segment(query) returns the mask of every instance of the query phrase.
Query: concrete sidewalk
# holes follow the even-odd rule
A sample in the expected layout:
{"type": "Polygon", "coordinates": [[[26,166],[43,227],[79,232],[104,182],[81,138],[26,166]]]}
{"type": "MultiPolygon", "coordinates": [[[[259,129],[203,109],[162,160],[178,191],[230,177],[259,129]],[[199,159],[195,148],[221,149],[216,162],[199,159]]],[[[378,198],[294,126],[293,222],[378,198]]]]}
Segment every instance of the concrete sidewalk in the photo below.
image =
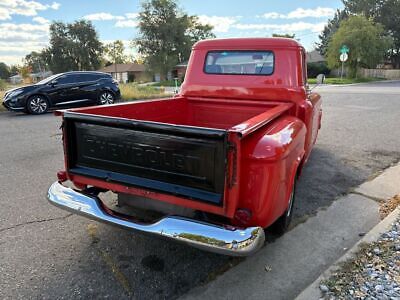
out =
{"type": "Polygon", "coordinates": [[[388,169],[372,181],[365,183],[355,190],[355,192],[340,198],[325,210],[319,211],[316,216],[310,218],[304,223],[299,225],[279,239],[272,243],[265,246],[261,251],[225,273],[212,282],[204,286],[195,288],[181,299],[293,299],[317,278],[324,271],[360,240],[360,234],[367,232],[380,222],[378,198],[383,200],[396,194],[400,193],[400,178],[400,165],[388,169]],[[379,191],[386,191],[380,194],[379,191]]]}
{"type": "Polygon", "coordinates": [[[341,264],[349,260],[354,259],[360,249],[360,246],[366,243],[372,243],[377,241],[381,235],[392,227],[392,223],[398,219],[400,215],[400,209],[399,207],[391,213],[379,223],[366,235],[359,241],[355,245],[324,272],[311,284],[296,297],[296,300],[305,300],[320,299],[322,296],[322,294],[319,287],[322,280],[328,279],[336,272],[341,269],[341,264]]]}

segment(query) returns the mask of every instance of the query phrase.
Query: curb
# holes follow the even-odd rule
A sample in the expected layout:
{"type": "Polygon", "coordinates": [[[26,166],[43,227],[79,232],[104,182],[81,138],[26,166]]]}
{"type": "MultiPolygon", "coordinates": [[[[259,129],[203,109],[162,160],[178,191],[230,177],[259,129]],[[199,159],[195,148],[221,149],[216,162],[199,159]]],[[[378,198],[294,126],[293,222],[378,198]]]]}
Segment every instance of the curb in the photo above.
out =
{"type": "Polygon", "coordinates": [[[293,299],[299,294],[328,267],[339,258],[360,239],[359,232],[367,232],[380,222],[378,214],[379,204],[370,198],[356,194],[349,194],[336,200],[326,209],[319,210],[315,216],[308,218],[306,222],[300,224],[278,239],[268,245],[255,254],[207,284],[194,288],[180,298],[186,300],[219,299],[269,299],[280,300],[293,299]]]}
{"type": "Polygon", "coordinates": [[[400,215],[400,207],[398,207],[393,211],[379,223],[374,227],[360,240],[349,250],[333,264],[329,267],[312,283],[297,296],[294,300],[306,300],[319,299],[323,296],[319,288],[320,283],[321,281],[329,278],[333,273],[339,269],[341,264],[346,261],[353,258],[358,253],[361,244],[367,243],[371,243],[375,241],[385,232],[390,228],[392,224],[400,215]]]}
{"type": "Polygon", "coordinates": [[[340,87],[353,86],[365,84],[376,83],[387,83],[400,82],[400,79],[396,80],[380,80],[376,81],[360,82],[356,83],[342,84],[324,84],[318,85],[316,86],[323,87],[340,87]]]}
{"type": "Polygon", "coordinates": [[[385,201],[391,198],[400,193],[399,180],[400,182],[400,162],[387,168],[377,176],[370,180],[363,183],[354,189],[353,192],[358,193],[379,201],[385,201]]]}

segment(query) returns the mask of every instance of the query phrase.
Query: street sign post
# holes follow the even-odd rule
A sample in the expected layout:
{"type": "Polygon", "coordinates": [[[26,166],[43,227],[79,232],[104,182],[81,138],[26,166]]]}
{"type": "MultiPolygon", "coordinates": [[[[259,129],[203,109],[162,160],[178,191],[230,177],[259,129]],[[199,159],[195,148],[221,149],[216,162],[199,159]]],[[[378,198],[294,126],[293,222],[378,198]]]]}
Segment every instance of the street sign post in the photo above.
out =
{"type": "Polygon", "coordinates": [[[342,45],[341,50],[340,48],[340,53],[348,53],[349,52],[349,48],[345,45],[342,45]]]}
{"type": "Polygon", "coordinates": [[[346,45],[342,45],[342,46],[339,51],[340,53],[340,54],[339,58],[342,63],[341,74],[341,81],[343,78],[344,66],[344,62],[348,60],[348,53],[350,50],[346,45]]]}

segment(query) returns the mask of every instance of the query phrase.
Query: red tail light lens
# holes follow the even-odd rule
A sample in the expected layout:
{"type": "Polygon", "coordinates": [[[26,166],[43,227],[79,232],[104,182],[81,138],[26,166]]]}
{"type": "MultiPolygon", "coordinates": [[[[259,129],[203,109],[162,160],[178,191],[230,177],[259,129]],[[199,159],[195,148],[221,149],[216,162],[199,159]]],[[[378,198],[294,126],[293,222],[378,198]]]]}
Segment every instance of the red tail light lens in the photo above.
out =
{"type": "Polygon", "coordinates": [[[250,221],[252,216],[252,212],[250,210],[246,209],[238,209],[235,213],[234,218],[235,222],[239,225],[246,226],[250,221]]]}
{"type": "Polygon", "coordinates": [[[57,173],[57,177],[60,182],[64,182],[68,180],[66,171],[60,171],[57,173]]]}

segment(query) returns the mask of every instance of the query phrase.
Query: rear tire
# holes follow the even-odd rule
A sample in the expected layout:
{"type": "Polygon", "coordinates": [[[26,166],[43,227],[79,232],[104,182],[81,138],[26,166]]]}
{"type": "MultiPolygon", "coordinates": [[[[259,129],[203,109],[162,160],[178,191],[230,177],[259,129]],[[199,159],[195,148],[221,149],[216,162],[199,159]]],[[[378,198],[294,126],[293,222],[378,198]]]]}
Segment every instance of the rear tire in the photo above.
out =
{"type": "Polygon", "coordinates": [[[296,180],[295,178],[290,196],[287,210],[284,213],[284,214],[271,225],[271,231],[275,234],[279,235],[279,236],[284,234],[288,229],[293,215],[295,198],[296,184],[296,180]]]}
{"type": "Polygon", "coordinates": [[[100,94],[99,99],[99,103],[100,105],[104,105],[113,104],[115,101],[115,97],[113,93],[109,91],[104,91],[100,94]]]}
{"type": "Polygon", "coordinates": [[[26,109],[30,114],[34,114],[36,115],[43,114],[47,112],[49,108],[49,103],[47,99],[43,96],[39,95],[34,95],[27,100],[26,109]]]}

